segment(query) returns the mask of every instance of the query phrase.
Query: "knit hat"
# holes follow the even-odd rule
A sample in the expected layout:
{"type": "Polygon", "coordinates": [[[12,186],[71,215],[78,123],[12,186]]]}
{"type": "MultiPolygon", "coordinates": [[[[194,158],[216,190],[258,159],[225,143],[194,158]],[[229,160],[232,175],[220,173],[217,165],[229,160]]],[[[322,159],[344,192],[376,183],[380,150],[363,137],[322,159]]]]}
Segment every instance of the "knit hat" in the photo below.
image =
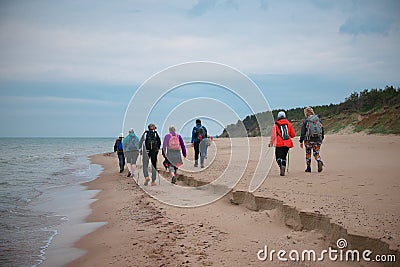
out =
{"type": "Polygon", "coordinates": [[[284,111],[281,111],[279,112],[277,118],[278,116],[278,119],[286,118],[286,115],[284,111]]]}

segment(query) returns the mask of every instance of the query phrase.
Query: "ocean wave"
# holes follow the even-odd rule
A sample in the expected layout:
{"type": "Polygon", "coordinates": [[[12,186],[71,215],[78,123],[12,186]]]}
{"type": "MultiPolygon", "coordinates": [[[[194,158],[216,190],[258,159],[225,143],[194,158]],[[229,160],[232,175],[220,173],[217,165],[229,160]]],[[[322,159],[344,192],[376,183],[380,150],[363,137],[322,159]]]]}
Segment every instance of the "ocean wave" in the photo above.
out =
{"type": "Polygon", "coordinates": [[[5,165],[10,163],[9,159],[6,159],[0,158],[0,167],[3,163],[5,165]]]}
{"type": "Polygon", "coordinates": [[[39,259],[35,262],[37,263],[33,265],[34,267],[38,266],[43,263],[46,259],[45,255],[46,253],[46,251],[51,244],[54,238],[58,235],[58,231],[56,230],[43,230],[46,231],[52,232],[52,233],[49,238],[45,241],[45,245],[41,246],[40,249],[40,254],[38,255],[39,259]]]}
{"type": "Polygon", "coordinates": [[[92,170],[87,156],[108,151],[113,144],[114,139],[91,139],[27,138],[0,139],[0,178],[0,214],[1,218],[0,229],[1,233],[0,240],[0,265],[11,266],[27,266],[38,265],[46,258],[45,252],[55,235],[54,228],[69,220],[66,216],[53,215],[56,209],[51,210],[51,205],[46,206],[46,203],[57,197],[55,190],[84,182],[97,174],[96,170],[92,170]],[[2,251],[3,247],[8,252],[2,251]],[[41,203],[45,205],[40,207],[41,203]]]}
{"type": "Polygon", "coordinates": [[[18,202],[26,204],[28,204],[33,200],[30,198],[26,197],[22,197],[18,199],[18,202]]]}
{"type": "Polygon", "coordinates": [[[0,186],[5,187],[6,186],[11,184],[7,181],[0,181],[0,186]]]}
{"type": "Polygon", "coordinates": [[[52,171],[51,176],[64,176],[70,174],[70,169],[69,171],[67,170],[58,170],[53,172],[52,171]]]}

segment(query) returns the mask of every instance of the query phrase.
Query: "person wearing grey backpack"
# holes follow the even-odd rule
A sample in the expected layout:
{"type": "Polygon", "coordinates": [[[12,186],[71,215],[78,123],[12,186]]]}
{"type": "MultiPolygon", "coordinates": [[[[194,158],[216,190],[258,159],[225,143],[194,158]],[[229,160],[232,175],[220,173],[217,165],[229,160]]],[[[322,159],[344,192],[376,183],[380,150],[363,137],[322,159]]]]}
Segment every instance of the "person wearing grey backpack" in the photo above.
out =
{"type": "Polygon", "coordinates": [[[324,139],[324,129],[321,121],[319,117],[315,114],[313,109],[310,107],[304,108],[304,114],[306,118],[302,124],[301,131],[301,135],[299,140],[300,144],[300,148],[303,149],[303,141],[305,146],[306,154],[306,168],[305,172],[311,172],[311,151],[314,157],[317,162],[318,172],[322,171],[324,165],[320,155],[320,151],[322,143],[324,139]]]}
{"type": "Polygon", "coordinates": [[[125,154],[126,164],[128,168],[128,172],[127,177],[131,177],[134,178],[134,174],[136,170],[136,164],[139,153],[140,148],[139,145],[140,141],[139,139],[134,132],[133,128],[129,129],[129,133],[122,141],[124,153],[125,154]]]}

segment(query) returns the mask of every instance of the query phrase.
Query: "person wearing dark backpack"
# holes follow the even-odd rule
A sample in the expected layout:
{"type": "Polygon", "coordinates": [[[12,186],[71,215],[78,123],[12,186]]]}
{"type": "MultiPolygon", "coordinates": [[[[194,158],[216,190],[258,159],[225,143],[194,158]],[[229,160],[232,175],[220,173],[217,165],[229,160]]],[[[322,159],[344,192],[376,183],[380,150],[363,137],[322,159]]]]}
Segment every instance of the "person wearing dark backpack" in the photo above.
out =
{"type": "Polygon", "coordinates": [[[196,125],[193,129],[192,132],[191,142],[191,146],[194,147],[194,158],[195,160],[194,167],[198,167],[198,162],[200,150],[200,146],[199,148],[200,143],[203,139],[207,138],[207,131],[206,127],[201,124],[201,120],[200,119],[196,119],[196,125]]]}
{"type": "Polygon", "coordinates": [[[131,128],[128,135],[122,141],[123,146],[125,155],[125,157],[128,169],[128,173],[127,177],[134,177],[134,173],[136,170],[136,163],[139,153],[140,146],[139,145],[140,141],[139,139],[134,132],[135,131],[131,128]]]}
{"type": "Polygon", "coordinates": [[[176,133],[176,129],[172,124],[169,128],[169,133],[165,135],[164,139],[163,144],[162,154],[165,159],[163,165],[167,168],[171,175],[172,183],[174,184],[176,183],[176,179],[175,175],[178,168],[183,165],[183,160],[182,162],[181,153],[185,159],[186,157],[186,149],[182,136],[176,133]]]}
{"type": "Polygon", "coordinates": [[[291,139],[295,137],[296,135],[295,131],[291,123],[287,120],[286,115],[284,111],[280,111],[278,114],[277,119],[273,128],[271,134],[269,145],[268,147],[275,146],[275,153],[276,161],[280,169],[280,175],[283,176],[285,175],[287,162],[287,156],[290,148],[294,147],[293,143],[291,139]]]}
{"type": "Polygon", "coordinates": [[[122,132],[116,140],[114,146],[114,152],[116,152],[119,160],[119,164],[120,172],[121,174],[124,170],[125,163],[125,159],[124,154],[122,141],[123,137],[123,133],[122,132]]]}
{"type": "Polygon", "coordinates": [[[145,178],[144,186],[147,186],[150,180],[149,176],[148,169],[149,160],[151,160],[152,168],[152,176],[151,181],[152,181],[151,185],[154,186],[156,185],[155,180],[156,182],[157,170],[157,158],[159,150],[161,146],[161,140],[156,130],[156,126],[153,124],[148,124],[148,130],[144,132],[141,138],[139,146],[143,152],[143,174],[145,178]]]}
{"type": "Polygon", "coordinates": [[[306,168],[305,172],[311,172],[311,153],[313,150],[313,154],[318,166],[318,172],[321,172],[323,169],[323,163],[320,154],[320,150],[322,143],[324,139],[324,129],[321,121],[319,117],[315,115],[314,110],[310,107],[304,108],[304,114],[306,118],[302,124],[301,131],[301,135],[299,140],[300,144],[300,148],[304,149],[303,148],[303,141],[305,146],[306,154],[306,168]]]}

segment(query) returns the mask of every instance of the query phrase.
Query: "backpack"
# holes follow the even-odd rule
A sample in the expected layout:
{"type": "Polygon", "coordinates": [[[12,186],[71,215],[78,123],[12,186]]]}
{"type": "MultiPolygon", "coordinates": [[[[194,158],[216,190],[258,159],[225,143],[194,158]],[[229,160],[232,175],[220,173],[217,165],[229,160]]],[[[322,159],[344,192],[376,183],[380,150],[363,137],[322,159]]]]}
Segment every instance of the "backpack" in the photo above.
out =
{"type": "Polygon", "coordinates": [[[168,149],[173,150],[180,150],[180,142],[178,136],[179,135],[174,135],[170,134],[170,138],[168,144],[168,149]]]}
{"type": "Polygon", "coordinates": [[[123,151],[123,145],[121,140],[118,140],[117,143],[117,151],[123,151]]]}
{"type": "Polygon", "coordinates": [[[146,131],[146,138],[145,142],[146,150],[150,151],[157,150],[158,148],[157,136],[157,132],[153,131],[146,131]]]}
{"type": "Polygon", "coordinates": [[[204,128],[201,126],[200,127],[197,131],[197,138],[200,142],[201,141],[206,137],[205,134],[204,128]]]}
{"type": "Polygon", "coordinates": [[[322,136],[322,128],[323,126],[318,116],[316,115],[311,115],[307,117],[306,122],[306,139],[309,140],[311,139],[309,138],[321,138],[322,136]]]}
{"type": "Polygon", "coordinates": [[[133,136],[130,136],[128,141],[127,144],[127,149],[130,151],[135,151],[139,150],[139,143],[137,139],[133,136]]]}
{"type": "Polygon", "coordinates": [[[290,138],[288,132],[288,124],[282,124],[282,125],[276,122],[275,124],[277,125],[280,131],[280,136],[281,136],[283,140],[288,140],[290,138]]]}

